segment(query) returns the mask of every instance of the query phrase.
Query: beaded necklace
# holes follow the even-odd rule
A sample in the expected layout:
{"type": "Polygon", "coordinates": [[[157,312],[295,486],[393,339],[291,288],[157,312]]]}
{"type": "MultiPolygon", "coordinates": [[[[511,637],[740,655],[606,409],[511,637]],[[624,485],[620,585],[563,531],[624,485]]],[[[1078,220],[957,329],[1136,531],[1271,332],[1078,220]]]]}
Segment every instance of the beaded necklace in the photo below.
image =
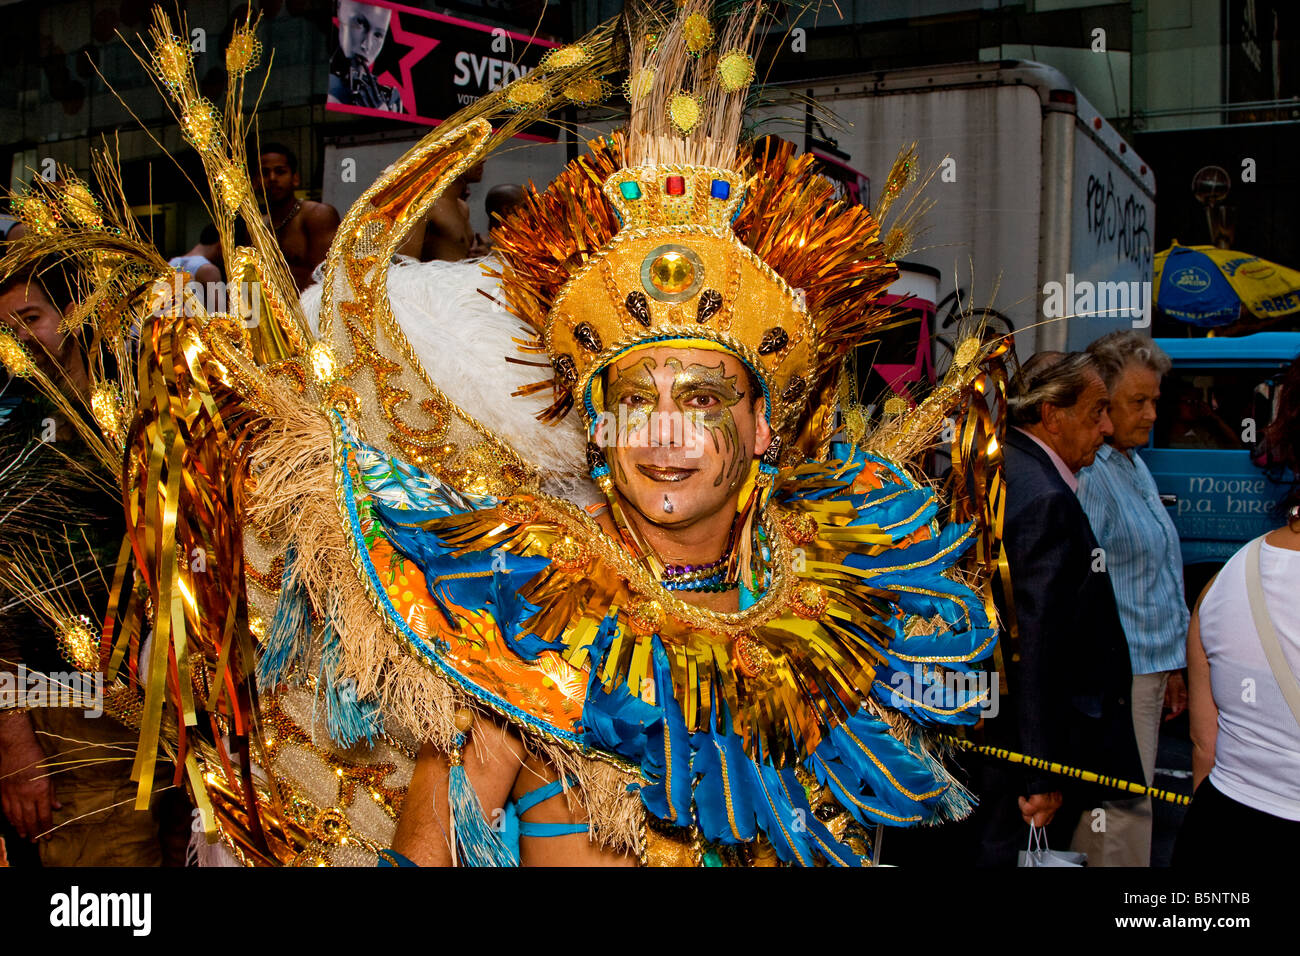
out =
{"type": "Polygon", "coordinates": [[[727,552],[723,557],[703,565],[665,565],[661,581],[664,588],[673,591],[722,592],[737,588],[736,580],[728,580],[728,567],[731,555],[727,552]]]}
{"type": "Polygon", "coordinates": [[[287,226],[287,224],[295,218],[303,206],[303,201],[298,199],[287,215],[283,218],[279,224],[275,224],[273,228],[276,235],[287,226]]]}

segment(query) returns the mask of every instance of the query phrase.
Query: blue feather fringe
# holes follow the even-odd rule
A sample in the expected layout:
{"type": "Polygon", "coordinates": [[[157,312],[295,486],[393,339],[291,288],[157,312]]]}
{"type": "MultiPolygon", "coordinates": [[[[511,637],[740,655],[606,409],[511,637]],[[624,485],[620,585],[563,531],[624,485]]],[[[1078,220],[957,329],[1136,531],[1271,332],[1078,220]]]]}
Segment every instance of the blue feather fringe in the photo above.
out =
{"type": "MultiPolygon", "coordinates": [[[[460,850],[460,865],[479,867],[504,867],[517,866],[518,862],[498,830],[487,821],[474,789],[462,764],[456,763],[450,768],[449,783],[449,794],[455,831],[454,835],[460,850]]],[[[466,735],[459,733],[455,745],[462,749],[466,741],[466,735]]]]}
{"type": "Polygon", "coordinates": [[[373,744],[374,735],[380,730],[381,716],[376,701],[358,699],[354,680],[339,680],[338,673],[341,664],[342,650],[336,629],[328,619],[324,625],[321,668],[318,684],[318,695],[323,694],[326,708],[326,725],[331,738],[340,746],[349,747],[364,738],[368,744],[373,744]]]}
{"type": "Polygon", "coordinates": [[[311,633],[310,608],[306,588],[293,577],[297,553],[291,544],[285,552],[285,565],[281,580],[281,592],[267,637],[261,648],[257,663],[257,678],[259,690],[267,692],[285,682],[290,672],[300,666],[305,668],[309,658],[311,633]]]}

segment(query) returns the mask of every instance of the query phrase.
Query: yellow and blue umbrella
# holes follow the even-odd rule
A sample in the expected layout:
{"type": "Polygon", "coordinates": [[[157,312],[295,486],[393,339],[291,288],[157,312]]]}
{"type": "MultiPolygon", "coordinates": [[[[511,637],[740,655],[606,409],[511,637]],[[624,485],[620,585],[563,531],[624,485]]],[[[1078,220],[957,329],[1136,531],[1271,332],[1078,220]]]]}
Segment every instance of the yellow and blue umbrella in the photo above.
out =
{"type": "Polygon", "coordinates": [[[1300,272],[1246,253],[1206,245],[1183,246],[1175,243],[1169,249],[1157,254],[1154,263],[1155,307],[1170,317],[1202,327],[1226,326],[1241,317],[1243,310],[1260,319],[1272,319],[1300,312],[1300,272]]]}

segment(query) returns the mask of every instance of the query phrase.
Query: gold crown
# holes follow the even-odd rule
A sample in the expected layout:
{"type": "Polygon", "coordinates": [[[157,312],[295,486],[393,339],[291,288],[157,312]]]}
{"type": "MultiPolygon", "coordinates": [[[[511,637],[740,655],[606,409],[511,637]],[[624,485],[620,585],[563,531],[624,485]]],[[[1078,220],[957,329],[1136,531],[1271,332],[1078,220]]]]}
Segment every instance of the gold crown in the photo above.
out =
{"type": "Polygon", "coordinates": [[[797,414],[806,397],[808,368],[816,351],[815,328],[799,291],[792,288],[736,236],[730,225],[740,207],[742,177],[729,170],[671,165],[635,167],[619,171],[605,181],[602,191],[620,215],[624,227],[566,283],[547,316],[543,337],[560,385],[585,403],[592,377],[628,350],[667,341],[707,340],[734,352],[759,375],[771,403],[774,426],[797,414]]]}
{"type": "Polygon", "coordinates": [[[522,390],[523,395],[552,386],[556,400],[540,417],[556,421],[579,403],[588,417],[604,410],[593,408],[591,382],[610,362],[634,348],[666,343],[704,342],[730,350],[750,366],[768,394],[770,422],[788,456],[820,454],[828,438],[842,358],[888,313],[870,303],[898,274],[881,245],[877,223],[864,208],[836,201],[832,185],[816,173],[812,156],[795,157],[792,145],[769,139],[757,149],[741,147],[742,113],[766,8],[742,2],[711,26],[709,0],[683,0],[661,17],[652,13],[628,36],[630,122],[626,133],[598,140],[542,193],[530,188],[523,202],[492,232],[502,267],[498,274],[507,306],[537,334],[525,347],[548,356],[555,377],[522,390]]]}

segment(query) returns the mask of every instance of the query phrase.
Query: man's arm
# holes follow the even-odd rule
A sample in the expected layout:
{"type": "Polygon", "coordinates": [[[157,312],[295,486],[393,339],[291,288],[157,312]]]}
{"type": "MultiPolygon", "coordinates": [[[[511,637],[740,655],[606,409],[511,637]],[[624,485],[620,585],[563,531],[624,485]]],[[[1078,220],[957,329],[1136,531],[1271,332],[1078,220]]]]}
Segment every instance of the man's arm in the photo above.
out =
{"type": "MultiPolygon", "coordinates": [[[[420,866],[450,866],[452,861],[449,804],[450,763],[448,756],[427,743],[420,750],[393,841],[393,849],[420,866]]],[[[497,817],[497,811],[502,813],[526,756],[522,741],[507,727],[481,717],[475,722],[463,756],[466,774],[489,821],[497,817]]]]}
{"type": "Polygon", "coordinates": [[[42,765],[47,757],[37,741],[32,723],[27,713],[19,710],[0,711],[0,803],[6,816],[19,836],[33,840],[53,827],[52,811],[62,807],[55,798],[54,788],[42,765]]]}
{"type": "MultiPolygon", "coordinates": [[[[1062,695],[1067,692],[1062,665],[1076,649],[1071,647],[1080,609],[1076,607],[1081,585],[1078,522],[1082,517],[1077,504],[1063,494],[1051,493],[1039,499],[1037,506],[1019,516],[1006,540],[1011,571],[1019,639],[1020,665],[1012,670],[1010,693],[1016,696],[1020,745],[1027,755],[1060,761],[1068,738],[1063,715],[1062,695]]],[[[1027,790],[1032,794],[1057,792],[1060,780],[1048,774],[1030,774],[1027,790]]]]}
{"type": "Polygon", "coordinates": [[[194,274],[193,280],[203,286],[206,291],[209,284],[217,284],[221,282],[221,272],[215,265],[207,264],[200,267],[194,274]]]}
{"type": "Polygon", "coordinates": [[[1187,709],[1188,697],[1187,685],[1181,670],[1174,670],[1169,672],[1169,678],[1166,688],[1164,707],[1166,712],[1162,720],[1167,721],[1174,719],[1180,715],[1187,709]]]}
{"type": "Polygon", "coordinates": [[[1187,642],[1187,691],[1189,722],[1189,733],[1193,746],[1193,790],[1209,775],[1214,765],[1218,726],[1218,709],[1213,697],[1209,663],[1200,637],[1199,606],[1215,579],[1211,579],[1199,596],[1190,621],[1187,642]]]}
{"type": "MultiPolygon", "coordinates": [[[[474,734],[464,753],[464,767],[488,821],[499,819],[509,798],[517,801],[556,779],[554,771],[538,757],[529,755],[519,737],[509,728],[481,717],[476,720],[474,734]]],[[[450,767],[448,757],[427,744],[420,751],[391,848],[422,867],[451,865],[451,838],[448,807],[450,767]]],[[[520,864],[527,866],[635,866],[636,856],[606,848],[590,840],[586,832],[546,836],[520,836],[520,864]]],[[[559,792],[527,809],[521,816],[521,824],[585,824],[587,812],[576,799],[559,792]]]]}
{"type": "Polygon", "coordinates": [[[326,257],[340,222],[339,213],[330,205],[318,202],[312,204],[304,213],[303,227],[307,240],[306,261],[303,266],[292,267],[293,277],[300,292],[312,284],[312,274],[315,269],[326,257]]]}
{"type": "MultiPolygon", "coordinates": [[[[62,807],[57,801],[52,782],[40,764],[47,758],[37,740],[31,719],[24,710],[0,710],[0,808],[20,837],[34,839],[52,826],[52,810],[62,807]]],[[[15,631],[27,626],[32,616],[11,611],[0,624],[0,670],[16,676],[24,660],[21,646],[15,631]]]]}

